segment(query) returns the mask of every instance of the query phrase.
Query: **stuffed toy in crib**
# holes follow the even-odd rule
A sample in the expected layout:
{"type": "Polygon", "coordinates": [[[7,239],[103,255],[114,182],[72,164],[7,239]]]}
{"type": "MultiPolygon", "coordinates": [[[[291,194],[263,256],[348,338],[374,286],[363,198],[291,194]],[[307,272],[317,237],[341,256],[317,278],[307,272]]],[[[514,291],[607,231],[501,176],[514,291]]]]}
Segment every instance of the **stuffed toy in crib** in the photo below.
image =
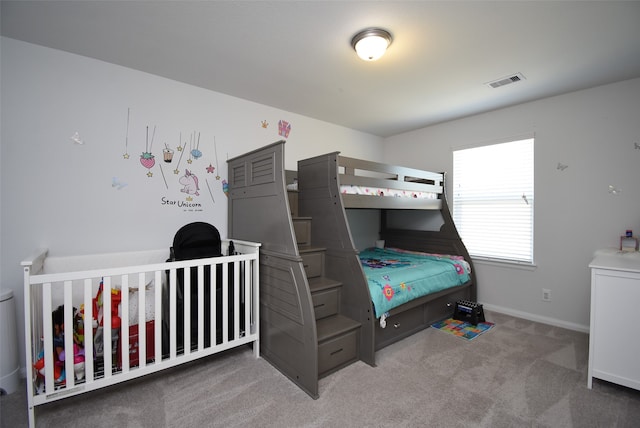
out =
{"type": "MultiPolygon", "coordinates": [[[[66,380],[66,375],[64,367],[66,356],[64,345],[64,306],[60,305],[52,314],[52,321],[54,371],[54,379],[56,384],[64,384],[66,380]]],[[[73,345],[74,373],[76,380],[84,379],[85,359],[83,345],[77,332],[76,326],[81,325],[80,319],[80,315],[75,307],[73,308],[74,318],[74,332],[73,345]]],[[[44,350],[40,352],[34,367],[42,378],[46,375],[44,367],[45,363],[44,350]]]]}

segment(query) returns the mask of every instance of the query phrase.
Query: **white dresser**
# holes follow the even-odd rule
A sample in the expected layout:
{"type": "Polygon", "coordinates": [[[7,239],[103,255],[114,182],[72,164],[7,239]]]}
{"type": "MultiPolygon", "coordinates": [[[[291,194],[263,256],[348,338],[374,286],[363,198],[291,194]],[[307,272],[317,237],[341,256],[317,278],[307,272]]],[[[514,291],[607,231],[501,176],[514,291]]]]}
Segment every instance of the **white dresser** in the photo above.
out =
{"type": "Polygon", "coordinates": [[[598,250],[589,266],[591,270],[591,304],[588,382],[588,388],[592,387],[593,377],[640,390],[640,252],[622,253],[614,249],[598,250]]]}

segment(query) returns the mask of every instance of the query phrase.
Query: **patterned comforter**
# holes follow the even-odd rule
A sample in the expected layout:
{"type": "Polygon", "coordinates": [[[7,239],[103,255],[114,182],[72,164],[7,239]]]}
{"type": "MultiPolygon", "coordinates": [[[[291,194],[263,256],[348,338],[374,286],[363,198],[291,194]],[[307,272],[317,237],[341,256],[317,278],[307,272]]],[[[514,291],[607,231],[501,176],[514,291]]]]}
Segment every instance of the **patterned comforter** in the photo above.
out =
{"type": "Polygon", "coordinates": [[[455,286],[464,284],[470,277],[470,265],[460,256],[443,255],[422,253],[392,248],[370,248],[361,252],[359,256],[368,282],[377,319],[391,309],[419,297],[455,286]]]}

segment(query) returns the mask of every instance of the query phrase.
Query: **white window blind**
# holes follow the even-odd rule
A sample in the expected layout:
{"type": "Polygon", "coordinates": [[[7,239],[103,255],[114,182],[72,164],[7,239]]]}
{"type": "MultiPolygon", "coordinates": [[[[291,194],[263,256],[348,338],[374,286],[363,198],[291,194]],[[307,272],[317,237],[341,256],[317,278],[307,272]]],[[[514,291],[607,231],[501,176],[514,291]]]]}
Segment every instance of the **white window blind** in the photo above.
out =
{"type": "Polygon", "coordinates": [[[471,256],[475,257],[533,264],[534,150],[534,138],[453,151],[453,217],[457,228],[471,256]]]}

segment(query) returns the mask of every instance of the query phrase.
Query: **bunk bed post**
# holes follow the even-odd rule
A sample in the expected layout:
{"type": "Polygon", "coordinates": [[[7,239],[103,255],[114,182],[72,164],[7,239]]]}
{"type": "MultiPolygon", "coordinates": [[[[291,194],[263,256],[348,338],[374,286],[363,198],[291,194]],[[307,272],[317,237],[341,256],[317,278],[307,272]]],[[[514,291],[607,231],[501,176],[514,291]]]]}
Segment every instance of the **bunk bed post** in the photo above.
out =
{"type": "MultiPolygon", "coordinates": [[[[299,204],[300,215],[313,217],[313,227],[311,233],[311,241],[327,249],[325,266],[327,275],[342,282],[340,305],[343,313],[361,324],[360,339],[360,359],[370,365],[375,365],[374,332],[375,319],[368,288],[352,238],[339,190],[340,182],[338,174],[338,165],[339,151],[298,161],[299,204]]],[[[344,168],[351,174],[355,173],[355,168],[344,168]]]]}
{"type": "MultiPolygon", "coordinates": [[[[448,203],[446,193],[446,173],[442,172],[443,181],[442,182],[442,186],[443,190],[441,195],[442,205],[441,214],[444,222],[440,230],[441,233],[447,235],[455,242],[459,243],[456,247],[458,254],[463,256],[465,260],[469,261],[471,264],[471,258],[456,228],[448,203]]],[[[470,301],[477,301],[477,285],[475,269],[472,269],[470,275],[471,279],[470,294],[470,301]]]]}

